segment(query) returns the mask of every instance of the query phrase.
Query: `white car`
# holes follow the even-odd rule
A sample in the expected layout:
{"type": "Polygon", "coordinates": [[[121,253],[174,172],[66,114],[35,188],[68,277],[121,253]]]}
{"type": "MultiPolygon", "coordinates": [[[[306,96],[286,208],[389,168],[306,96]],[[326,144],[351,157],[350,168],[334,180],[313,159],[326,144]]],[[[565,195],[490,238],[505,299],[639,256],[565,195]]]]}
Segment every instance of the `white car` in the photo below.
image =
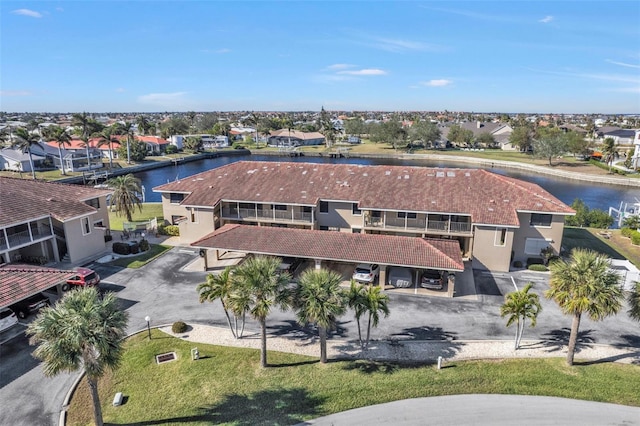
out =
{"type": "Polygon", "coordinates": [[[377,277],[378,277],[380,270],[379,266],[376,264],[358,264],[356,267],[351,278],[357,282],[370,284],[374,282],[377,277]]]}
{"type": "Polygon", "coordinates": [[[2,308],[0,311],[0,332],[3,332],[9,329],[18,323],[18,319],[15,314],[11,309],[7,308],[2,308]]]}

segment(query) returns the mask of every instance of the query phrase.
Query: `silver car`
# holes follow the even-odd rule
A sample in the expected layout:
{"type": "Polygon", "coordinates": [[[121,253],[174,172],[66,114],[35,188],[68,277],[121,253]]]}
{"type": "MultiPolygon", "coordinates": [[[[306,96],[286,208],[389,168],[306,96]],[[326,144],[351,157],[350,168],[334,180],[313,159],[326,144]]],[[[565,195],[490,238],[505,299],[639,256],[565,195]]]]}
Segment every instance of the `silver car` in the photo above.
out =
{"type": "Polygon", "coordinates": [[[0,332],[4,332],[14,326],[18,323],[18,319],[15,314],[11,309],[7,308],[2,308],[0,311],[0,332]]]}
{"type": "Polygon", "coordinates": [[[371,284],[369,283],[373,283],[378,276],[380,270],[379,265],[375,264],[358,264],[351,278],[357,282],[371,284]]]}

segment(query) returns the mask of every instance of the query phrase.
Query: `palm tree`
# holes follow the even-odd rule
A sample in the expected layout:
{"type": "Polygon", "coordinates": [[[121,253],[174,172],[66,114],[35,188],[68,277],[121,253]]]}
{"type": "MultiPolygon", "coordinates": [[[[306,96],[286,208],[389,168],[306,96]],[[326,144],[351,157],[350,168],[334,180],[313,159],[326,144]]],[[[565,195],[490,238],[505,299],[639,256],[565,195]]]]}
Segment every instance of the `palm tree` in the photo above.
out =
{"type": "Polygon", "coordinates": [[[142,194],[141,181],[132,174],[129,174],[113,178],[107,181],[107,185],[114,191],[111,197],[111,203],[114,208],[117,215],[125,215],[128,222],[132,222],[132,216],[135,211],[136,205],[142,212],[142,202],[140,194],[142,194]]]}
{"type": "Polygon", "coordinates": [[[76,129],[77,134],[83,142],[82,145],[86,150],[87,159],[89,170],[91,169],[90,148],[89,140],[90,136],[93,132],[94,122],[90,116],[85,112],[81,114],[77,113],[72,115],[72,124],[76,129]]]}
{"type": "Polygon", "coordinates": [[[354,310],[358,326],[359,339],[362,350],[367,349],[370,339],[370,332],[372,327],[376,328],[379,323],[381,312],[386,318],[389,314],[388,302],[389,300],[388,295],[384,294],[379,286],[370,285],[364,286],[356,283],[352,280],[350,289],[348,293],[348,305],[354,310]],[[366,338],[363,341],[362,336],[360,319],[364,313],[368,314],[366,338]]]}
{"type": "Polygon", "coordinates": [[[133,127],[133,123],[124,121],[126,122],[122,122],[116,123],[116,127],[118,130],[117,134],[122,135],[126,137],[127,149],[127,164],[130,164],[130,145],[135,137],[135,135],[133,127]]]}
{"type": "Polygon", "coordinates": [[[17,138],[17,142],[14,146],[19,149],[24,153],[29,153],[29,161],[33,179],[36,180],[36,175],[31,150],[34,145],[39,145],[40,136],[31,133],[27,130],[23,128],[16,129],[15,135],[17,138]]]}
{"type": "Polygon", "coordinates": [[[96,132],[93,136],[99,139],[98,143],[98,147],[105,145],[108,145],[109,149],[109,167],[111,171],[113,168],[113,142],[119,142],[119,140],[114,136],[118,134],[118,128],[112,125],[103,128],[100,132],[96,132]]]}
{"type": "Polygon", "coordinates": [[[62,175],[66,175],[64,164],[64,159],[62,153],[62,147],[66,145],[70,145],[71,136],[66,129],[59,126],[51,126],[46,128],[45,135],[51,140],[55,141],[58,145],[59,155],[61,165],[62,175]]]}
{"type": "Polygon", "coordinates": [[[572,250],[569,261],[559,260],[551,263],[550,268],[551,274],[550,287],[545,293],[546,297],[554,300],[565,314],[574,316],[569,339],[567,358],[568,365],[573,365],[575,351],[581,318],[582,314],[588,314],[591,319],[595,321],[601,320],[608,316],[615,314],[621,309],[623,297],[623,291],[620,285],[621,277],[610,268],[610,261],[606,256],[591,250],[577,248],[572,250]]]}
{"type": "Polygon", "coordinates": [[[609,173],[611,173],[612,166],[614,158],[615,150],[615,143],[614,138],[608,137],[603,140],[603,152],[605,160],[609,167],[609,173]]]}
{"type": "Polygon", "coordinates": [[[122,339],[125,338],[128,314],[121,310],[113,293],[107,293],[102,299],[97,288],[89,287],[68,292],[54,307],[45,307],[27,329],[27,334],[31,336],[30,343],[37,346],[33,355],[44,362],[44,375],[53,376],[65,371],[76,371],[82,367],[86,375],[93,402],[95,425],[103,426],[103,420],[97,386],[98,379],[103,376],[107,369],[116,369],[120,363],[123,352],[122,339]]]}
{"type": "Polygon", "coordinates": [[[320,363],[327,363],[327,330],[335,327],[337,317],[345,313],[346,296],[340,287],[341,277],[338,273],[325,269],[308,269],[302,273],[298,287],[295,292],[294,298],[297,311],[298,321],[302,324],[313,323],[317,324],[320,341],[320,363]]]}
{"type": "Polygon", "coordinates": [[[150,128],[151,124],[147,118],[143,115],[138,115],[136,118],[136,122],[138,129],[141,133],[142,135],[146,135],[148,131],[150,128]]]}
{"type": "Polygon", "coordinates": [[[500,311],[501,317],[509,316],[506,326],[510,327],[515,321],[516,325],[515,347],[516,351],[520,346],[525,324],[527,318],[531,320],[531,327],[535,327],[538,314],[542,309],[539,300],[539,296],[534,293],[529,293],[529,290],[533,287],[533,283],[529,282],[523,289],[507,294],[505,298],[505,302],[501,307],[500,311]]]}
{"type": "Polygon", "coordinates": [[[208,274],[205,282],[198,285],[196,290],[198,291],[200,304],[206,301],[213,302],[218,299],[220,299],[228,324],[234,338],[239,338],[237,316],[235,316],[235,330],[232,325],[229,313],[229,298],[233,290],[233,282],[231,274],[232,268],[228,266],[218,275],[208,274]]]}
{"type": "Polygon", "coordinates": [[[635,282],[633,289],[630,293],[628,297],[628,302],[630,307],[629,311],[629,315],[635,320],[640,321],[640,282],[635,282]]]}
{"type": "Polygon", "coordinates": [[[262,256],[256,256],[248,259],[235,269],[233,276],[240,288],[247,292],[249,311],[252,317],[259,322],[261,330],[261,367],[266,368],[268,364],[267,359],[266,321],[272,307],[278,305],[284,309],[287,305],[284,289],[290,280],[289,273],[280,273],[279,268],[282,259],[276,257],[262,256]]]}

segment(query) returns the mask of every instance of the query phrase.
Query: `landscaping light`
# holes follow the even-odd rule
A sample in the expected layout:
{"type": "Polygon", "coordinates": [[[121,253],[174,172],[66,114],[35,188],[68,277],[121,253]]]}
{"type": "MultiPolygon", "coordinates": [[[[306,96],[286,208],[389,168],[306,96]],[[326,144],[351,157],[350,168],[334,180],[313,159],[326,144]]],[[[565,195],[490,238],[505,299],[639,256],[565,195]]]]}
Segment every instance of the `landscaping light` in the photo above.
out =
{"type": "Polygon", "coordinates": [[[150,326],[151,317],[147,315],[145,318],[146,324],[147,322],[148,335],[149,339],[151,339],[150,326]]]}

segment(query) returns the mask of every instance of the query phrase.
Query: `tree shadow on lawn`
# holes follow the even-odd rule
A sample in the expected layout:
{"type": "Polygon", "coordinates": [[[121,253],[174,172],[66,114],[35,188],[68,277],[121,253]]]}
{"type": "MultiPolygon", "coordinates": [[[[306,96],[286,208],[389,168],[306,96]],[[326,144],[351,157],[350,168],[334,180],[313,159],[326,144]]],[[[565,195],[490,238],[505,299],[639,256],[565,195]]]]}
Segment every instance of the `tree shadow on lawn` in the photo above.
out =
{"type": "Polygon", "coordinates": [[[206,422],[211,424],[230,423],[243,426],[256,425],[295,424],[303,422],[307,417],[317,417],[324,414],[319,408],[326,399],[310,394],[306,389],[298,388],[292,389],[284,389],[266,390],[246,395],[234,394],[226,395],[222,401],[211,406],[198,408],[196,414],[189,416],[160,419],[131,423],[128,425],[152,425],[189,423],[196,422],[206,422]]]}
{"type": "MultiPolygon", "coordinates": [[[[561,329],[556,329],[544,334],[544,338],[542,344],[543,346],[548,348],[547,352],[555,352],[563,350],[568,344],[571,330],[568,328],[563,328],[561,329]]],[[[587,330],[579,331],[577,339],[575,353],[579,353],[581,349],[589,348],[595,343],[595,339],[591,335],[593,332],[592,328],[587,330]]]]}

